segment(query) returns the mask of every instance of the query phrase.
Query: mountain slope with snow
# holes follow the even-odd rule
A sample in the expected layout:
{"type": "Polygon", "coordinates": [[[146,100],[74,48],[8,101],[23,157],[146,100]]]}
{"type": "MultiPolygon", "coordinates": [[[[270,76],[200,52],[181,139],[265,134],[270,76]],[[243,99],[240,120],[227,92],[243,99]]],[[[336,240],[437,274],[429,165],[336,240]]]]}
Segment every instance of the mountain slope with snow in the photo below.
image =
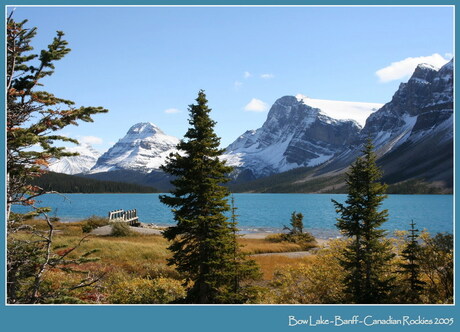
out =
{"type": "MultiPolygon", "coordinates": [[[[369,137],[373,140],[378,158],[377,162],[383,173],[383,181],[389,184],[401,183],[409,180],[424,182],[429,190],[446,193],[452,192],[453,180],[453,60],[440,69],[424,65],[419,65],[407,83],[402,83],[391,100],[380,109],[370,115],[359,135],[358,143],[343,150],[318,167],[297,170],[254,181],[252,185],[248,183],[239,185],[244,190],[262,190],[266,192],[310,192],[341,192],[345,191],[344,173],[355,159],[360,156],[363,142],[369,137]]],[[[237,186],[232,190],[238,190],[237,186]]]]}
{"type": "Polygon", "coordinates": [[[384,105],[380,103],[371,103],[357,102],[343,101],[323,100],[310,98],[301,94],[296,95],[297,100],[302,100],[304,104],[308,105],[314,108],[318,108],[327,116],[337,120],[354,120],[362,127],[364,127],[367,118],[384,105]]]}
{"type": "Polygon", "coordinates": [[[407,83],[402,83],[390,102],[386,104],[377,112],[370,115],[362,132],[363,136],[372,138],[377,149],[381,150],[381,154],[388,153],[407,141],[415,142],[430,132],[434,128],[439,126],[443,121],[448,121],[453,114],[453,60],[440,69],[424,64],[418,66],[407,83]]]}
{"type": "Polygon", "coordinates": [[[257,178],[303,166],[316,166],[325,162],[355,143],[359,137],[360,127],[356,119],[344,119],[349,117],[346,111],[354,108],[356,114],[360,115],[357,119],[373,112],[378,104],[360,103],[349,103],[309,99],[298,95],[297,97],[287,96],[280,98],[274,103],[269,112],[266,120],[262,127],[256,130],[248,131],[227,147],[224,157],[228,164],[239,168],[245,177],[257,178]],[[313,105],[330,106],[329,110],[320,109],[308,105],[313,101],[313,105]],[[333,114],[336,118],[329,116],[333,114]]]}
{"type": "MultiPolygon", "coordinates": [[[[274,183],[288,177],[293,189],[300,185],[306,188],[309,181],[318,182],[320,177],[331,191],[339,185],[337,176],[344,173],[352,162],[361,154],[362,145],[368,137],[372,139],[378,156],[378,163],[384,173],[384,182],[393,183],[414,179],[435,183],[444,188],[452,188],[453,180],[453,60],[439,69],[423,64],[418,66],[407,83],[402,83],[390,102],[375,110],[378,104],[363,103],[359,105],[336,102],[310,99],[300,95],[296,96],[297,104],[292,97],[281,97],[273,106],[262,128],[246,132],[227,148],[226,158],[229,164],[237,167],[236,182],[243,182],[286,171],[299,167],[310,167],[304,171],[299,170],[284,177],[273,177],[274,183]],[[365,118],[365,124],[362,129],[355,122],[362,123],[365,118]],[[348,117],[355,126],[346,125],[348,117]],[[331,183],[327,178],[335,179],[331,183]]],[[[282,188],[289,188],[288,184],[284,183],[282,188]]]]}
{"type": "Polygon", "coordinates": [[[176,151],[176,146],[179,142],[178,138],[167,135],[152,123],[146,122],[133,125],[128,131],[127,134],[98,159],[96,165],[91,169],[90,173],[106,172],[120,170],[130,170],[148,173],[153,170],[157,170],[165,162],[166,158],[171,152],[176,151]]]}
{"type": "MultiPolygon", "coordinates": [[[[425,65],[419,65],[408,82],[401,84],[390,101],[384,105],[371,103],[344,102],[313,99],[301,95],[280,97],[272,106],[262,127],[256,130],[248,130],[228,146],[223,157],[235,170],[233,176],[237,182],[245,182],[288,171],[289,175],[276,177],[277,181],[285,181],[283,188],[301,186],[319,191],[330,190],[343,186],[343,174],[354,160],[360,155],[363,142],[369,137],[373,140],[378,157],[378,163],[384,173],[384,182],[393,183],[414,179],[419,179],[432,183],[442,183],[443,188],[452,188],[453,177],[453,65],[452,60],[440,69],[425,65]],[[309,181],[316,186],[304,186],[309,181]],[[322,183],[324,188],[318,189],[318,183],[322,183]]],[[[79,157],[64,158],[49,167],[53,171],[71,174],[87,172],[87,176],[110,180],[153,184],[163,190],[169,190],[169,177],[158,170],[171,152],[175,152],[179,139],[165,134],[154,124],[147,122],[133,125],[124,137],[95,161],[97,155],[91,155],[92,151],[81,150],[79,157]]]]}
{"type": "Polygon", "coordinates": [[[74,153],[79,153],[79,156],[64,157],[60,159],[53,160],[48,167],[50,171],[58,173],[63,173],[71,175],[88,172],[96,163],[97,159],[103,154],[100,152],[95,150],[90,144],[85,143],[74,147],[66,148],[66,151],[74,153]]]}
{"type": "Polygon", "coordinates": [[[385,105],[382,109],[370,116],[363,131],[363,135],[367,135],[373,138],[381,157],[378,164],[383,168],[387,181],[393,182],[400,181],[410,178],[417,178],[444,183],[447,187],[452,187],[453,183],[453,60],[439,69],[423,64],[418,66],[408,82],[401,84],[391,101],[385,105]],[[387,137],[383,141],[382,137],[387,137]]]}

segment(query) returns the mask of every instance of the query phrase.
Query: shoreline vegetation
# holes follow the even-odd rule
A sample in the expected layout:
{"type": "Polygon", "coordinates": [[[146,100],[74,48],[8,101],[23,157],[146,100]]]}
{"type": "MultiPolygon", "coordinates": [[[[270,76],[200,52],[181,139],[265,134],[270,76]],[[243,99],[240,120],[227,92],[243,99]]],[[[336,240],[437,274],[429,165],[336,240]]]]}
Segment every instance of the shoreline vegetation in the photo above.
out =
{"type": "MultiPolygon", "coordinates": [[[[89,193],[100,193],[104,194],[115,193],[165,193],[165,190],[161,190],[149,185],[142,185],[142,183],[117,181],[116,179],[110,181],[95,179],[77,175],[70,175],[52,172],[48,172],[40,177],[33,180],[30,184],[38,186],[48,191],[54,191],[62,193],[76,193],[80,194],[89,193]]],[[[235,193],[283,193],[326,194],[346,194],[346,188],[342,186],[330,187],[326,190],[320,186],[316,187],[306,186],[295,190],[291,185],[289,188],[279,187],[275,187],[270,183],[273,177],[282,177],[283,173],[281,174],[252,181],[247,183],[233,184],[228,185],[230,190],[235,193]]],[[[419,179],[413,179],[388,185],[387,194],[393,195],[396,194],[407,195],[449,195],[454,194],[452,190],[444,187],[442,183],[429,183],[419,179]]],[[[343,175],[339,177],[343,180],[343,175]]]]}
{"type": "MultiPolygon", "coordinates": [[[[106,218],[93,217],[77,222],[54,222],[54,254],[61,255],[70,250],[69,258],[73,259],[86,252],[92,252],[93,261],[82,264],[77,270],[101,274],[102,278],[91,287],[79,288],[70,291],[65,287],[78,281],[81,276],[77,273],[65,273],[57,269],[49,269],[44,276],[44,291],[60,289],[66,290],[66,297],[62,301],[56,300],[51,303],[122,304],[174,304],[185,295],[181,277],[173,267],[167,265],[167,260],[172,254],[167,250],[168,242],[161,234],[163,227],[144,224],[137,228],[129,227],[120,233],[113,234],[106,218]],[[92,226],[85,229],[88,224],[92,226]]],[[[337,262],[338,254],[347,242],[346,238],[315,239],[315,246],[309,250],[304,250],[298,244],[286,242],[271,242],[269,238],[272,234],[256,232],[244,234],[237,239],[242,248],[242,252],[257,263],[260,267],[262,278],[252,283],[258,288],[258,294],[248,304],[300,304],[343,303],[343,292],[339,280],[343,272],[337,262]]],[[[446,292],[442,284],[443,280],[434,270],[423,275],[423,279],[427,281],[425,303],[452,303],[452,298],[442,298],[446,292]]],[[[395,252],[400,253],[404,246],[405,231],[397,231],[391,239],[395,252]]],[[[42,220],[33,219],[25,223],[45,232],[46,228],[42,220]]],[[[428,243],[436,237],[425,234],[421,236],[423,243],[428,243]]],[[[22,237],[20,232],[15,235],[22,237]]]]}

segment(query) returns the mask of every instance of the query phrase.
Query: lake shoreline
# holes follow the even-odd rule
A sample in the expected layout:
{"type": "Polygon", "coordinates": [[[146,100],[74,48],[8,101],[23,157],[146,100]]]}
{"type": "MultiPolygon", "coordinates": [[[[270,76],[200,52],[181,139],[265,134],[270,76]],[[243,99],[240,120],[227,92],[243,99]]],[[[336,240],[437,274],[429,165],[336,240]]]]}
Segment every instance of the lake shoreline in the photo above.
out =
{"type": "MultiPolygon", "coordinates": [[[[237,226],[242,234],[253,233],[282,233],[285,225],[289,226],[291,214],[294,212],[303,214],[304,229],[318,238],[335,238],[340,235],[335,225],[338,215],[333,204],[332,199],[343,204],[346,200],[346,195],[332,194],[234,194],[237,226]]],[[[175,224],[173,215],[170,208],[161,203],[159,199],[160,194],[112,194],[108,195],[100,194],[69,194],[64,197],[57,195],[46,195],[40,198],[39,206],[51,206],[54,210],[48,215],[55,216],[64,222],[78,222],[94,216],[107,217],[109,211],[122,209],[127,210],[136,209],[139,221],[161,227],[169,227],[175,224]]],[[[412,219],[419,229],[426,229],[431,233],[446,232],[453,233],[453,195],[390,195],[384,201],[381,209],[387,209],[389,213],[388,221],[383,227],[391,233],[396,230],[408,230],[412,219]]],[[[25,213],[29,211],[26,207],[14,206],[13,212],[25,213]]],[[[230,213],[226,213],[227,217],[231,217],[230,213]]]]}
{"type": "MultiPolygon", "coordinates": [[[[169,226],[160,226],[152,224],[145,223],[141,223],[140,227],[134,227],[130,226],[131,230],[137,233],[147,235],[161,235],[163,230],[169,226]]],[[[276,234],[283,233],[283,230],[279,229],[278,231],[240,231],[239,234],[242,238],[251,239],[266,239],[268,236],[276,234]]],[[[105,236],[110,235],[111,231],[111,226],[107,225],[105,226],[99,227],[94,230],[90,233],[94,235],[105,236]]],[[[330,240],[340,238],[340,236],[321,236],[316,236],[314,235],[315,231],[311,232],[309,230],[305,230],[305,232],[310,232],[316,238],[317,242],[322,244],[330,240]]]]}

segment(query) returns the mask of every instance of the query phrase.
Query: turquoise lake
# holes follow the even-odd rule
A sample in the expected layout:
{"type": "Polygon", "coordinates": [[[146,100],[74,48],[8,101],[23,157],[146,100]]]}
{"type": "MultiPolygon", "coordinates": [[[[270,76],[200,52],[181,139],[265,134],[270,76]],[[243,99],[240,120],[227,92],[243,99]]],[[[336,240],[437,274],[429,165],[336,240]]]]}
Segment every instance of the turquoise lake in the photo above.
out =
{"type": "MultiPolygon", "coordinates": [[[[244,232],[269,232],[278,231],[285,225],[289,225],[290,216],[293,211],[301,212],[304,216],[304,226],[316,236],[325,238],[339,235],[335,227],[337,215],[330,199],[345,202],[346,195],[336,194],[234,194],[235,204],[237,209],[239,228],[244,232]]],[[[92,215],[106,216],[110,210],[121,209],[137,209],[139,218],[141,222],[159,225],[170,225],[174,223],[170,209],[161,203],[158,198],[159,194],[66,194],[64,195],[46,195],[41,198],[41,206],[49,206],[54,208],[52,215],[56,215],[63,221],[74,221],[83,219],[92,215]]],[[[383,225],[388,231],[408,229],[411,219],[415,221],[418,229],[426,229],[431,233],[444,232],[453,232],[453,195],[389,195],[381,207],[389,210],[389,221],[383,225]]],[[[25,211],[20,207],[15,207],[14,211],[25,211]]]]}

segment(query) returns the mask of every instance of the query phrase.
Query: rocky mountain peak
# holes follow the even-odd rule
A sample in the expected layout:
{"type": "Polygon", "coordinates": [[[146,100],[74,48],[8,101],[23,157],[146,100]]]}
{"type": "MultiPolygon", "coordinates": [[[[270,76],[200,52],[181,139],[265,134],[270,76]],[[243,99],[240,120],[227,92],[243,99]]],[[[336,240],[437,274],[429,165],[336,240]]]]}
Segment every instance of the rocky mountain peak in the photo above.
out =
{"type": "Polygon", "coordinates": [[[354,142],[359,136],[360,127],[354,120],[339,120],[329,117],[321,110],[305,104],[303,99],[292,96],[285,96],[276,100],[270,109],[266,120],[262,127],[254,131],[247,131],[227,148],[227,154],[225,158],[229,164],[237,167],[242,166],[246,169],[245,176],[250,172],[254,178],[280,172],[302,166],[315,166],[324,162],[354,142]]]}
{"type": "Polygon", "coordinates": [[[318,114],[319,110],[306,105],[293,96],[285,96],[276,100],[270,109],[266,121],[263,125],[267,130],[279,131],[281,129],[285,130],[287,126],[298,126],[298,122],[304,122],[305,126],[312,121],[318,114]],[[309,123],[305,123],[306,120],[309,123]]]}
{"type": "Polygon", "coordinates": [[[422,63],[417,66],[414,72],[409,81],[410,82],[412,82],[424,84],[430,84],[433,80],[433,79],[439,70],[440,69],[428,64],[422,63]]]}
{"type": "Polygon", "coordinates": [[[130,135],[142,137],[148,137],[157,134],[157,133],[164,134],[159,127],[158,127],[154,124],[150,122],[142,122],[134,125],[128,130],[127,135],[130,135]]]}
{"type": "Polygon", "coordinates": [[[406,142],[418,140],[426,133],[450,118],[452,114],[453,102],[452,84],[453,68],[451,61],[439,69],[427,64],[422,64],[417,67],[407,83],[402,83],[390,102],[385,105],[367,119],[366,125],[362,132],[362,137],[372,137],[377,148],[381,148],[382,153],[387,153],[406,142]]]}
{"type": "Polygon", "coordinates": [[[280,98],[279,98],[275,101],[274,105],[287,106],[291,106],[297,104],[299,102],[297,98],[293,96],[287,95],[289,96],[284,96],[280,98]]]}
{"type": "Polygon", "coordinates": [[[179,142],[178,138],[167,135],[158,127],[154,124],[149,122],[142,122],[134,125],[128,130],[127,134],[98,159],[96,165],[91,169],[91,173],[95,173],[116,170],[136,170],[145,173],[158,169],[165,161],[170,152],[174,151],[179,142]]]}

